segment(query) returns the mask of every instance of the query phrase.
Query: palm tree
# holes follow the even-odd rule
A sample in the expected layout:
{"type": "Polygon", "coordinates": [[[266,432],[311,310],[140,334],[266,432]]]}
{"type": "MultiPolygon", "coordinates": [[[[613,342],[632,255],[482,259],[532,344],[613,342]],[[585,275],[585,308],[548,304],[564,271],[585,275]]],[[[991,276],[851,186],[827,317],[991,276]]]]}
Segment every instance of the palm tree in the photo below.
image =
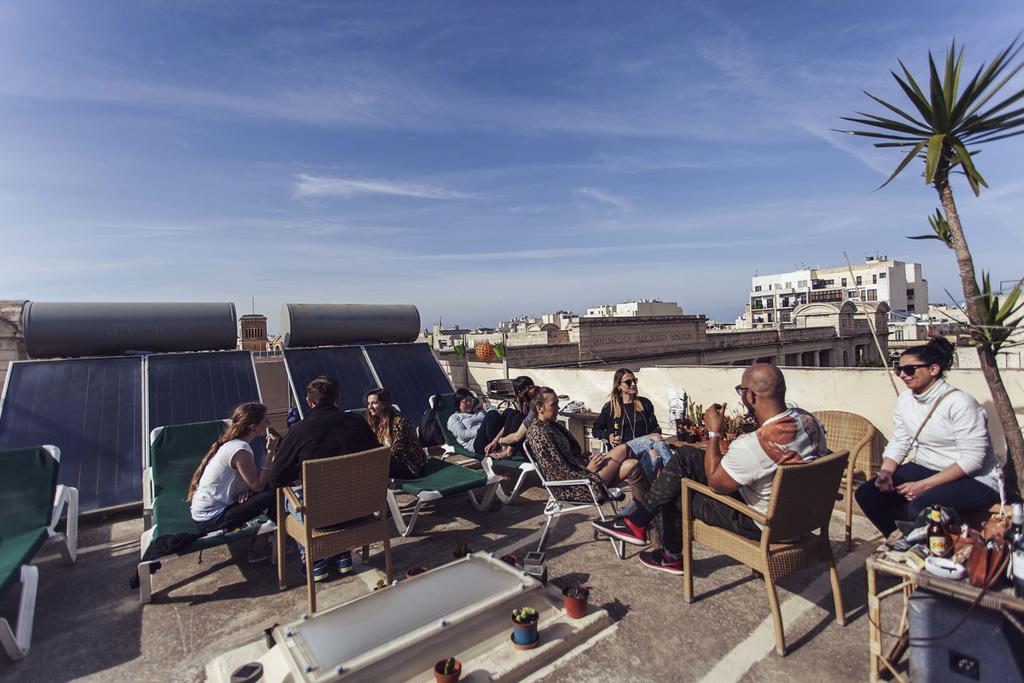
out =
{"type": "Polygon", "coordinates": [[[1019,36],[987,66],[983,64],[965,87],[959,88],[964,49],[953,41],[946,55],[944,73],[941,77],[929,52],[928,94],[924,93],[901,60],[902,77],[894,71],[890,72],[913,107],[909,113],[870,93],[864,93],[898,117],[891,118],[858,112],[858,117],[841,117],[867,129],[837,131],[876,139],[875,147],[909,150],[883,185],[887,185],[916,158],[924,160],[924,181],[937,191],[944,214],[928,218],[935,233],[927,237],[938,239],[955,252],[969,319],[983,374],[990,389],[996,410],[1007,441],[1010,464],[1016,477],[1007,477],[1008,483],[1016,483],[1019,490],[1024,491],[1024,438],[996,363],[996,354],[1009,329],[1018,323],[1020,283],[1001,303],[983,275],[983,287],[979,287],[974,264],[963,230],[949,180],[951,172],[962,172],[976,197],[988,185],[973,162],[979,145],[1024,133],[1024,108],[1013,108],[1024,96],[1024,88],[994,104],[993,99],[1022,68],[1024,63],[1013,64],[1022,47],[1019,36]]]}

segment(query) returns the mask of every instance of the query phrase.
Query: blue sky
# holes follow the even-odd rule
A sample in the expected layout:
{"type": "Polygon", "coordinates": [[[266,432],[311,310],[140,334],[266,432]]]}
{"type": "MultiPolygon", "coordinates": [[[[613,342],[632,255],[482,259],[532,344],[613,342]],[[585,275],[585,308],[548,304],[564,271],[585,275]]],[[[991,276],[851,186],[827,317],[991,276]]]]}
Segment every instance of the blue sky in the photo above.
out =
{"type": "MultiPolygon", "coordinates": [[[[898,157],[832,131],[854,110],[880,111],[859,90],[900,99],[888,72],[899,58],[922,75],[928,49],[941,53],[953,36],[965,42],[971,71],[1024,29],[1024,5],[1018,2],[556,2],[48,2],[0,3],[0,297],[39,300],[148,300],[233,301],[246,313],[252,296],[275,330],[281,302],[415,303],[424,319],[478,325],[509,317],[649,297],[678,301],[686,311],[731,321],[742,309],[752,274],[841,264],[844,249],[855,262],[875,252],[923,263],[933,302],[960,290],[953,255],[935,242],[911,242],[903,236],[923,233],[938,199],[914,171],[875,192],[898,157]]],[[[1024,140],[992,144],[977,161],[993,189],[977,200],[961,182],[955,189],[975,260],[998,280],[1021,277],[1024,140]]]]}

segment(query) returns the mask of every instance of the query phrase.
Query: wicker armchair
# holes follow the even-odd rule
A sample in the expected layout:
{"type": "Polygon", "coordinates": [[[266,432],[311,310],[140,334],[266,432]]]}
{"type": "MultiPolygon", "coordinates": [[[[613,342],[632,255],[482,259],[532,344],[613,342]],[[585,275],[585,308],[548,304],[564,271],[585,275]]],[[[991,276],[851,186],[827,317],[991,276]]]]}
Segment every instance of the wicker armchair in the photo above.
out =
{"type": "Polygon", "coordinates": [[[786,575],[819,563],[828,563],[837,621],[841,625],[846,625],[840,585],[828,534],[829,523],[835,502],[835,492],[846,468],[848,453],[842,450],[806,464],[781,466],[776,471],[767,513],[762,514],[733,497],[714,493],[710,488],[688,479],[682,481],[684,589],[684,599],[689,604],[693,599],[693,542],[697,542],[729,556],[763,574],[774,622],[777,653],[785,655],[785,639],[775,582],[786,575]],[[691,500],[694,493],[702,493],[737,510],[758,522],[764,528],[759,542],[691,518],[691,500]]]}
{"type": "Polygon", "coordinates": [[[383,447],[354,454],[307,460],[302,463],[303,484],[302,501],[290,487],[278,488],[277,505],[278,525],[276,543],[279,585],[282,590],[286,587],[285,541],[289,536],[304,546],[309,611],[312,615],[316,610],[316,598],[312,568],[314,562],[362,545],[363,561],[368,561],[370,542],[383,541],[388,584],[392,581],[392,567],[386,497],[388,488],[389,448],[383,447]],[[292,508],[302,515],[302,520],[284,510],[284,498],[288,498],[292,508]]]}
{"type": "Polygon", "coordinates": [[[848,553],[852,548],[853,489],[855,478],[859,474],[864,476],[865,481],[871,478],[880,466],[882,451],[884,447],[884,438],[871,422],[859,415],[842,411],[827,410],[812,413],[825,428],[827,446],[834,451],[847,450],[850,454],[848,467],[841,484],[845,490],[845,547],[848,553]]]}

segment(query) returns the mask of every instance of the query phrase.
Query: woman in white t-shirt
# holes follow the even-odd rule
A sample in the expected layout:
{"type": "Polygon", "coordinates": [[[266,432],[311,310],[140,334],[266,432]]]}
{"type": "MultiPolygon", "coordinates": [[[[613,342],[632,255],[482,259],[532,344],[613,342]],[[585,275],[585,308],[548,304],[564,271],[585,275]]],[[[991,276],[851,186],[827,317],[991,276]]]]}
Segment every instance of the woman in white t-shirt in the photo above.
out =
{"type": "MultiPolygon", "coordinates": [[[[234,409],[229,425],[218,439],[213,443],[194,474],[188,492],[191,516],[201,534],[238,528],[261,514],[267,514],[273,518],[275,510],[274,490],[266,488],[271,465],[276,455],[279,438],[270,428],[267,408],[258,402],[243,403],[234,409]],[[257,467],[250,442],[266,433],[267,456],[262,466],[257,467]]],[[[269,558],[267,547],[270,535],[261,535],[254,539],[249,556],[251,563],[269,558]]]]}

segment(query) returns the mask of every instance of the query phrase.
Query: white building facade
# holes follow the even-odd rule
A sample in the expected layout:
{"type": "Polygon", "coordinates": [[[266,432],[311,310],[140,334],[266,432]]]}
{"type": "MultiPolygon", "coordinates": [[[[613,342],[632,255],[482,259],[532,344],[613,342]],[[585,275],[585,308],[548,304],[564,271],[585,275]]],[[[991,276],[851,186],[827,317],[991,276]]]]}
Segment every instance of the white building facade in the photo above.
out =
{"type": "Polygon", "coordinates": [[[891,260],[884,256],[868,257],[865,263],[833,268],[806,268],[786,273],[753,276],[744,315],[736,321],[738,326],[757,329],[781,328],[794,325],[793,310],[803,304],[832,302],[837,303],[847,300],[875,303],[884,301],[892,311],[925,313],[928,309],[928,295],[927,282],[923,277],[920,264],[891,260]]]}

